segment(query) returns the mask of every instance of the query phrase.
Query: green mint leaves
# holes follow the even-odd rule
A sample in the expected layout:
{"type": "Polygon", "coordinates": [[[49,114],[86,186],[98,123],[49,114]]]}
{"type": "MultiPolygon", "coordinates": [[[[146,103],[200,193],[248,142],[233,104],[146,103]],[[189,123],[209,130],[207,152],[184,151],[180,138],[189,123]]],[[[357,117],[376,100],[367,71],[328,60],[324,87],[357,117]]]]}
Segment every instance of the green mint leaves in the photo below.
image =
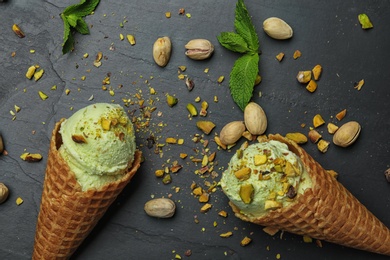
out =
{"type": "Polygon", "coordinates": [[[232,97],[236,104],[243,110],[249,102],[252,96],[256,77],[258,75],[259,51],[259,43],[257,35],[246,7],[243,0],[238,0],[235,11],[235,20],[234,24],[236,32],[222,32],[217,38],[220,44],[227,49],[236,52],[244,54],[239,58],[237,59],[230,74],[230,78],[229,85],[232,97]]]}
{"type": "Polygon", "coordinates": [[[74,43],[73,32],[74,30],[82,34],[89,34],[89,29],[87,23],[82,18],[90,14],[94,11],[100,0],[80,0],[79,4],[69,6],[61,13],[61,17],[64,23],[64,34],[63,39],[62,50],[63,54],[70,52],[74,47],[74,43]]]}

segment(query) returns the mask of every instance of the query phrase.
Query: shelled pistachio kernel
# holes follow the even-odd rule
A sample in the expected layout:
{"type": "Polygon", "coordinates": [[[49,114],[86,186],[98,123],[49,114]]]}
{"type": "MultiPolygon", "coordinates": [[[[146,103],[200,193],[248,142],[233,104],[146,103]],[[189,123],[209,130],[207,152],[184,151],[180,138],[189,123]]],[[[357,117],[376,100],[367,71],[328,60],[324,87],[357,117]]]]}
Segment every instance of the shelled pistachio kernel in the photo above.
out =
{"type": "Polygon", "coordinates": [[[247,167],[243,167],[245,168],[241,168],[241,169],[234,172],[236,178],[240,180],[241,181],[243,181],[249,179],[251,174],[251,168],[247,167]]]}
{"type": "Polygon", "coordinates": [[[242,201],[246,204],[250,204],[252,201],[254,193],[254,189],[253,185],[249,183],[250,184],[245,184],[241,185],[239,192],[240,197],[242,201]]]}
{"type": "Polygon", "coordinates": [[[257,166],[265,164],[267,161],[268,160],[267,155],[263,154],[257,154],[259,155],[255,155],[254,158],[254,165],[257,166]]]}

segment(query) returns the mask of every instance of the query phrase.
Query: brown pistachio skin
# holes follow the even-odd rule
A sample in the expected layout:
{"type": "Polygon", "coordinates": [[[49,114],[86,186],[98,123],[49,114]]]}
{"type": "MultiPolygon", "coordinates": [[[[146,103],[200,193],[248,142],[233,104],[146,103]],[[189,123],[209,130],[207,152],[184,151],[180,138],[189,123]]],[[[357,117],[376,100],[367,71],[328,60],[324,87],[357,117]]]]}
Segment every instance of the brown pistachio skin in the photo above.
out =
{"type": "Polygon", "coordinates": [[[153,46],[153,56],[155,63],[161,67],[165,67],[168,63],[170,59],[172,47],[171,41],[169,37],[165,36],[164,37],[158,38],[155,42],[153,46]]]}
{"type": "Polygon", "coordinates": [[[209,41],[205,39],[193,39],[188,42],[185,46],[187,50],[185,53],[186,56],[194,60],[203,60],[209,58],[213,54],[214,50],[214,45],[209,41]]]}

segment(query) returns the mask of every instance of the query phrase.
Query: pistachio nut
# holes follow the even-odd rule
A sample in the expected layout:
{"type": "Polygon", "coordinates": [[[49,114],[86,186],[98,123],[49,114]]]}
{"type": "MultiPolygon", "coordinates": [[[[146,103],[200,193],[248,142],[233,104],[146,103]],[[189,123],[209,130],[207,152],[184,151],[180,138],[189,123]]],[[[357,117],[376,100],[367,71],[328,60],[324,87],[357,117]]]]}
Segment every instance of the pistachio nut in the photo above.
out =
{"type": "Polygon", "coordinates": [[[9,190],[5,184],[1,183],[0,184],[0,204],[1,204],[7,199],[9,194],[9,190]]]}
{"type": "Polygon", "coordinates": [[[245,125],[243,121],[234,121],[225,125],[222,129],[220,133],[220,140],[223,144],[227,145],[231,145],[238,141],[242,135],[245,130],[245,125]]]}
{"type": "Polygon", "coordinates": [[[173,216],[175,212],[176,207],[175,203],[171,199],[165,198],[159,198],[155,199],[152,199],[145,203],[144,209],[146,213],[150,216],[160,218],[169,218],[173,216]]]}
{"type": "Polygon", "coordinates": [[[333,137],[333,143],[337,145],[342,147],[346,147],[354,143],[358,137],[361,131],[361,127],[359,123],[355,121],[350,121],[341,126],[336,132],[333,137]]]}
{"type": "Polygon", "coordinates": [[[153,46],[153,57],[156,64],[162,67],[164,67],[168,64],[171,54],[172,45],[171,44],[170,38],[166,36],[159,38],[155,41],[155,42],[153,46]]]}
{"type": "Polygon", "coordinates": [[[187,50],[185,53],[186,56],[192,59],[197,60],[202,60],[206,59],[210,57],[214,51],[214,45],[209,41],[205,39],[193,39],[188,42],[185,46],[187,50]]]}
{"type": "Polygon", "coordinates": [[[263,22],[263,29],[266,33],[268,35],[272,38],[274,39],[283,40],[291,38],[293,35],[293,29],[283,20],[279,18],[275,17],[270,17],[263,22]]]}
{"type": "Polygon", "coordinates": [[[266,131],[267,127],[267,118],[265,113],[263,109],[257,103],[251,102],[245,107],[244,112],[244,119],[245,125],[248,131],[253,135],[261,135],[266,131]]]}

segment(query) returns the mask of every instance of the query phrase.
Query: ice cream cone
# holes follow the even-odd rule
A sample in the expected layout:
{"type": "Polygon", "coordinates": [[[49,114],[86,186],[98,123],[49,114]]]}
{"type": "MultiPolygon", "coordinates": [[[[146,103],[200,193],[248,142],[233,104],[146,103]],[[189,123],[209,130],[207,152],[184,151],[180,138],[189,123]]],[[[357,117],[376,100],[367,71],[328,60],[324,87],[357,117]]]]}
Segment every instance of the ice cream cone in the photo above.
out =
{"type": "Polygon", "coordinates": [[[302,161],[312,180],[312,186],[303,193],[298,195],[295,203],[285,207],[269,211],[266,215],[256,218],[252,218],[242,214],[237,206],[230,202],[230,204],[236,216],[243,220],[264,226],[272,227],[299,235],[306,235],[316,239],[323,240],[341,245],[358,249],[386,255],[390,255],[390,230],[379,220],[363,205],[341,184],[333,177],[317,162],[299,146],[295,143],[279,135],[271,135],[267,138],[282,142],[288,145],[290,151],[299,156],[302,161]]]}
{"type": "Polygon", "coordinates": [[[136,151],[132,166],[122,178],[114,182],[108,183],[99,189],[90,189],[86,191],[82,191],[81,187],[77,181],[74,174],[59,153],[58,150],[62,143],[62,138],[59,132],[63,119],[56,124],[52,134],[48,158],[42,198],[35,236],[34,250],[32,259],[67,259],[71,256],[94,227],[118,195],[129,182],[140,166],[141,156],[141,151],[136,151]]]}

